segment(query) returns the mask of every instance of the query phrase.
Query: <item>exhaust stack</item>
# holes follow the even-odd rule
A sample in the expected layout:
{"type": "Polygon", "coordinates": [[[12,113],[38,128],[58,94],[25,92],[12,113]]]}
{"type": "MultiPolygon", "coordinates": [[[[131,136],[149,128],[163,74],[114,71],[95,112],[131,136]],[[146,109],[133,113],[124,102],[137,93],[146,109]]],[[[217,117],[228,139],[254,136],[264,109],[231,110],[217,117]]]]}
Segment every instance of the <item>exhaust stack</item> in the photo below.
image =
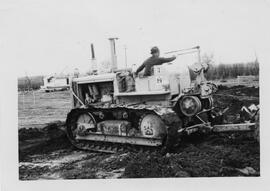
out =
{"type": "Polygon", "coordinates": [[[91,45],[91,69],[93,74],[96,74],[97,72],[97,65],[95,57],[94,46],[92,42],[91,45]]]}
{"type": "Polygon", "coordinates": [[[95,59],[95,56],[93,43],[91,43],[91,52],[92,60],[95,59]]]}
{"type": "Polygon", "coordinates": [[[118,70],[117,69],[117,60],[116,51],[115,44],[115,40],[118,40],[118,38],[109,38],[110,42],[111,50],[111,57],[112,67],[112,71],[118,70]]]}

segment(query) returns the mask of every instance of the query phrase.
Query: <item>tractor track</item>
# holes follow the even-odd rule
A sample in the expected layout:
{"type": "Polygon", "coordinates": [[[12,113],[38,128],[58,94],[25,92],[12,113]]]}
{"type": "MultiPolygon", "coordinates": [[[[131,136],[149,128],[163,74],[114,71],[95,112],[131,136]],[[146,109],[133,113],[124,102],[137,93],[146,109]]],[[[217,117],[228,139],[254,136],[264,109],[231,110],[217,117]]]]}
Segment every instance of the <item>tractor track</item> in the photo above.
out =
{"type": "Polygon", "coordinates": [[[73,145],[79,149],[92,151],[96,152],[113,153],[126,151],[127,152],[138,152],[142,151],[147,152],[155,152],[159,151],[164,153],[166,149],[168,151],[170,146],[176,142],[177,129],[180,126],[181,122],[179,118],[175,112],[171,108],[167,108],[142,104],[134,106],[129,106],[113,104],[109,106],[108,105],[100,107],[84,109],[83,108],[73,109],[68,115],[66,122],[67,130],[67,134],[69,139],[73,145]],[[137,145],[116,143],[107,142],[87,141],[75,141],[72,137],[71,133],[69,133],[68,129],[72,128],[72,125],[76,124],[76,116],[83,112],[96,112],[106,111],[110,110],[115,111],[123,110],[128,112],[132,111],[137,113],[141,112],[142,113],[146,113],[153,112],[161,118],[167,127],[168,135],[165,140],[163,146],[154,147],[137,145]]]}

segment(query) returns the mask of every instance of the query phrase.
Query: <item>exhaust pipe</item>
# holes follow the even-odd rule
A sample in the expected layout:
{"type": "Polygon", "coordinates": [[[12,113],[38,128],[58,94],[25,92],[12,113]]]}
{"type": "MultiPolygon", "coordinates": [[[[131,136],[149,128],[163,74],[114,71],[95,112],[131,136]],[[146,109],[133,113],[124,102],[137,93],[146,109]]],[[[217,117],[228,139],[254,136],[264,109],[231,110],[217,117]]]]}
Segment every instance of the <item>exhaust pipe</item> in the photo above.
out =
{"type": "Polygon", "coordinates": [[[91,52],[92,60],[95,59],[95,56],[93,43],[91,43],[91,52]]]}
{"type": "Polygon", "coordinates": [[[94,46],[92,42],[91,45],[91,69],[93,74],[96,74],[97,72],[97,65],[95,57],[94,46]]]}
{"type": "Polygon", "coordinates": [[[117,69],[117,58],[116,53],[115,40],[118,40],[118,38],[109,38],[111,49],[111,57],[112,67],[112,71],[118,70],[117,69]]]}

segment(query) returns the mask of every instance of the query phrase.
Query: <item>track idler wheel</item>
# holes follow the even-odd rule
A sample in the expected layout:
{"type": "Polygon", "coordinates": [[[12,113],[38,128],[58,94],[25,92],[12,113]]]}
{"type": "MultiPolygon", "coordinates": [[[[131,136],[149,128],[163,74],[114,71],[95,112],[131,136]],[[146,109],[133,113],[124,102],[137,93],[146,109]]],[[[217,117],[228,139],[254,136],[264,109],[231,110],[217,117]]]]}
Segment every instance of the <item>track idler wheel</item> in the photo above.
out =
{"type": "Polygon", "coordinates": [[[78,148],[81,149],[81,145],[80,147],[78,143],[80,143],[76,140],[76,136],[78,135],[83,136],[87,134],[87,132],[92,132],[96,131],[97,125],[95,119],[91,113],[86,111],[80,110],[72,110],[68,115],[66,125],[67,123],[67,135],[73,145],[78,148]]]}

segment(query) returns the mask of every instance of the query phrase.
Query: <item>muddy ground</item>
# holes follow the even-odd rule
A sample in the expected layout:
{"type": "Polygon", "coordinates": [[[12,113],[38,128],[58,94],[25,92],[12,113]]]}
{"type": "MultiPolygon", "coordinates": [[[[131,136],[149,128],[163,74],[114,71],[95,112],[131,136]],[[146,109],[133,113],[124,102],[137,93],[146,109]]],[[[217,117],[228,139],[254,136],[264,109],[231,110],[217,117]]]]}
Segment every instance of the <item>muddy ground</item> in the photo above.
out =
{"type": "MultiPolygon", "coordinates": [[[[20,180],[52,179],[75,179],[98,178],[141,178],[164,177],[202,177],[237,176],[260,176],[260,151],[259,142],[254,139],[251,133],[240,134],[236,133],[232,134],[216,134],[204,136],[194,136],[184,140],[172,153],[162,155],[157,152],[149,153],[137,153],[125,152],[114,154],[95,153],[78,150],[69,144],[64,132],[64,121],[58,121],[47,125],[43,128],[19,128],[19,176],[20,180]]],[[[232,87],[220,86],[219,90],[215,96],[215,105],[222,108],[229,106],[231,107],[226,113],[225,121],[229,123],[236,121],[236,114],[240,112],[241,107],[259,103],[259,88],[254,87],[236,86],[232,87]]]]}

